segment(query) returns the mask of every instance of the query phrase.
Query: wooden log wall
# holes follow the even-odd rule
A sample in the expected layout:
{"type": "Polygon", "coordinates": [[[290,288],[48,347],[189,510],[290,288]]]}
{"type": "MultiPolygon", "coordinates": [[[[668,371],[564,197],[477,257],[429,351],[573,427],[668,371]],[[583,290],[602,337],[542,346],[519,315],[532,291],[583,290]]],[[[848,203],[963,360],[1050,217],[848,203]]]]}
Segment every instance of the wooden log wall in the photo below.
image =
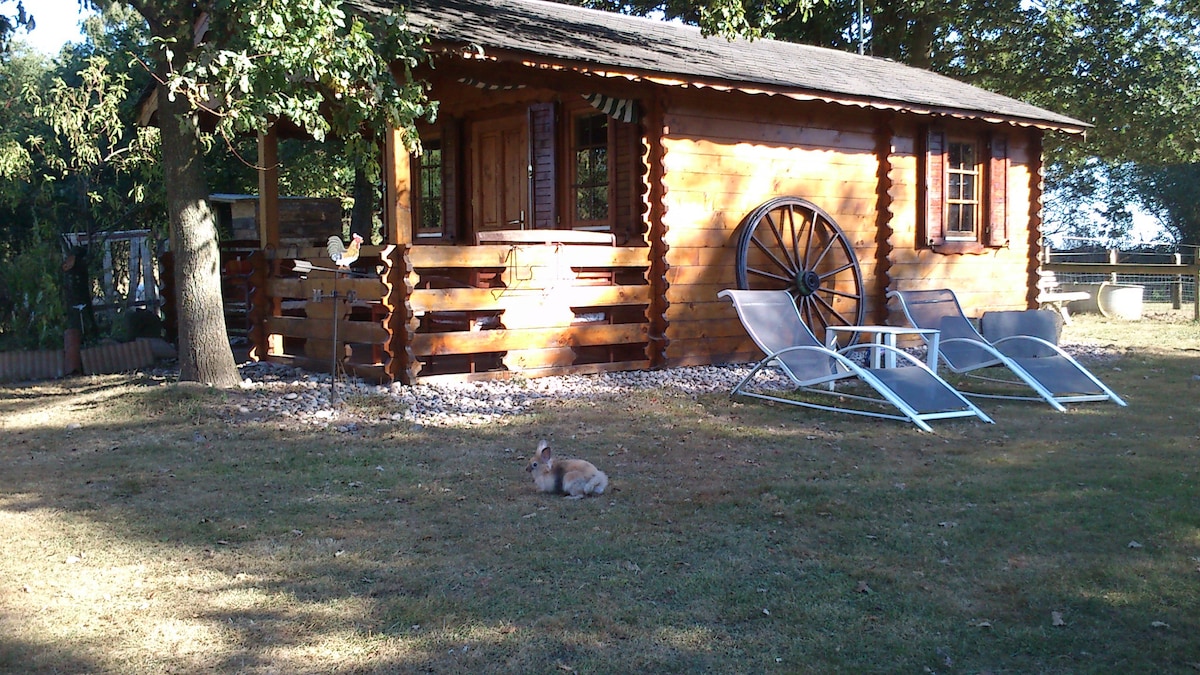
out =
{"type": "MultiPolygon", "coordinates": [[[[669,133],[664,139],[667,270],[668,363],[673,366],[749,360],[759,355],[728,302],[716,298],[719,290],[735,287],[737,230],[744,217],[763,202],[778,196],[800,196],[820,206],[834,218],[854,247],[867,289],[875,278],[879,167],[877,155],[879,121],[867,113],[815,104],[801,108],[795,101],[749,97],[740,105],[714,106],[687,100],[673,102],[664,121],[669,133]]],[[[868,317],[880,299],[868,297],[868,317]]]]}
{"type": "MultiPolygon", "coordinates": [[[[1034,219],[1041,198],[1033,192],[1039,183],[1040,150],[1038,132],[1013,128],[1008,136],[1009,169],[1007,173],[1006,193],[1010,207],[1007,214],[1008,247],[987,249],[979,254],[945,255],[918,245],[919,184],[918,137],[921,129],[911,122],[896,125],[891,162],[892,235],[889,242],[891,249],[890,288],[905,290],[948,288],[954,290],[968,316],[978,316],[987,311],[1030,309],[1030,263],[1036,260],[1036,225],[1034,219]]],[[[888,323],[903,325],[904,315],[897,306],[889,306],[888,323]]]]}

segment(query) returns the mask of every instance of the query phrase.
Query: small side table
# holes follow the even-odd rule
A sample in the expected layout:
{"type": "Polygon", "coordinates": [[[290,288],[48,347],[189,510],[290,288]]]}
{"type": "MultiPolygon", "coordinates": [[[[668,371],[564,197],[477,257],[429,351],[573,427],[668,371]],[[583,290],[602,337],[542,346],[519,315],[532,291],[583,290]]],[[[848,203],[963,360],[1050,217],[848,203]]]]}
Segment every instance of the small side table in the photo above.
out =
{"type": "MultiPolygon", "coordinates": [[[[829,326],[825,327],[826,346],[831,349],[836,349],[838,333],[863,334],[871,335],[871,343],[878,345],[885,345],[895,349],[898,335],[918,335],[924,337],[927,344],[926,363],[930,370],[937,372],[940,342],[940,331],[935,329],[925,329],[910,327],[901,327],[877,325],[861,325],[857,326],[829,326]]],[[[871,368],[879,368],[881,364],[880,357],[880,350],[873,348],[870,351],[871,368]]],[[[884,367],[891,368],[896,367],[896,354],[888,351],[883,360],[884,367]]]]}

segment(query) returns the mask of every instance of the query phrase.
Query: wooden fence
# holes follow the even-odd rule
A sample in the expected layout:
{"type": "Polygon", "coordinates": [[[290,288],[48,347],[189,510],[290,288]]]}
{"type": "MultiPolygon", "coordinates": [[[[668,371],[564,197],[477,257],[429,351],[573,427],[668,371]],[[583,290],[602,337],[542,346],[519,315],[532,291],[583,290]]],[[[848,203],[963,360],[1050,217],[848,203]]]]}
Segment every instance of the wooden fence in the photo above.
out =
{"type": "Polygon", "coordinates": [[[1042,269],[1056,274],[1112,275],[1113,280],[1118,275],[1164,275],[1173,277],[1177,280],[1176,291],[1172,290],[1172,302],[1177,305],[1182,299],[1182,283],[1185,278],[1190,278],[1196,291],[1193,295],[1193,319],[1200,322],[1200,262],[1194,261],[1190,264],[1185,264],[1177,257],[1178,262],[1173,264],[1149,263],[1118,263],[1114,254],[1107,263],[1082,262],[1078,263],[1055,263],[1043,262],[1042,269]]]}

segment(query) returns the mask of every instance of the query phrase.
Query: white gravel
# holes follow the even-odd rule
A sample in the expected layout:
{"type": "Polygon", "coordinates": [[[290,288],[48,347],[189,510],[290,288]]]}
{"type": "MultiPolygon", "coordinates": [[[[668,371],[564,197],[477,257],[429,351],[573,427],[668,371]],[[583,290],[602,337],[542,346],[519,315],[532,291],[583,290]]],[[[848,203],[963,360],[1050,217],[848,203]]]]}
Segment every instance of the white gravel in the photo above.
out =
{"type": "MultiPolygon", "coordinates": [[[[278,364],[248,362],[240,366],[243,394],[230,412],[239,419],[276,420],[333,427],[341,431],[354,431],[362,423],[399,422],[424,426],[465,426],[497,423],[531,409],[538,401],[617,399],[634,390],[659,389],[666,395],[692,395],[728,392],[751,369],[750,364],[689,367],[650,371],[636,371],[470,382],[406,385],[375,385],[340,376],[335,391],[328,374],[317,374],[278,364]],[[364,419],[361,414],[347,416],[345,400],[355,398],[369,402],[374,396],[381,412],[376,418],[364,419]]],[[[1063,345],[1067,351],[1088,361],[1107,360],[1120,355],[1117,350],[1095,346],[1063,345]]],[[[156,371],[155,375],[170,380],[171,371],[156,371]]],[[[781,388],[785,381],[778,375],[781,388]]]]}

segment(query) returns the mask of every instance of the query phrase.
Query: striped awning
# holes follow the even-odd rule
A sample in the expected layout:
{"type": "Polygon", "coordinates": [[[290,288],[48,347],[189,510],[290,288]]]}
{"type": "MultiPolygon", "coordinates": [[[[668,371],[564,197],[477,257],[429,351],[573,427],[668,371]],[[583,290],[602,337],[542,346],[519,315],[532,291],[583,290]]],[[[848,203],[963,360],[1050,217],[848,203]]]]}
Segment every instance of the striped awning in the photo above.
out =
{"type": "Polygon", "coordinates": [[[591,106],[618,120],[629,123],[639,120],[639,113],[636,101],[632,99],[623,99],[611,97],[601,94],[583,95],[583,97],[591,106]]]}
{"type": "Polygon", "coordinates": [[[463,77],[458,79],[458,82],[470,86],[483,90],[492,91],[504,91],[521,89],[525,88],[525,84],[509,85],[501,85],[493,84],[470,78],[463,77]]]}

